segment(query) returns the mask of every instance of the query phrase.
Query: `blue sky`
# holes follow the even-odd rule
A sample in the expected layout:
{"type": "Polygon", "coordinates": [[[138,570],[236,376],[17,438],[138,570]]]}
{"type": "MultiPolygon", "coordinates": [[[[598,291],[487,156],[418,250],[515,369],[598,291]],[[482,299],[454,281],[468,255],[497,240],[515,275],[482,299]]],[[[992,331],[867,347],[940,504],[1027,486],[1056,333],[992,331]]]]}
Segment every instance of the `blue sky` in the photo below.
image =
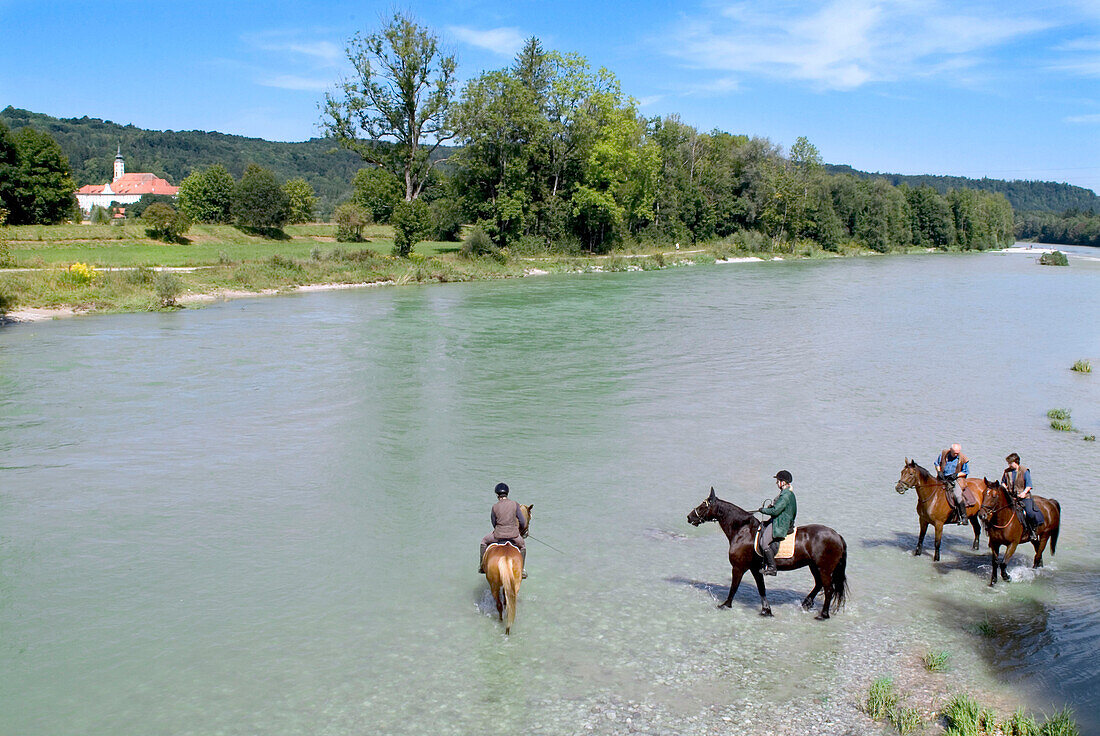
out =
{"type": "Polygon", "coordinates": [[[786,146],[803,134],[818,146],[826,160],[868,170],[1058,180],[1100,190],[1100,0],[1051,2],[961,2],[907,0],[753,1],[600,3],[569,0],[513,0],[509,2],[353,2],[312,0],[253,2],[91,2],[0,0],[0,103],[63,117],[92,116],[148,128],[212,130],[278,140],[301,140],[317,134],[318,101],[345,72],[343,44],[354,32],[374,30],[397,7],[435,28],[458,59],[462,79],[506,65],[524,37],[536,34],[547,48],[578,52],[615,73],[646,115],[676,113],[696,127],[764,136],[786,146]]]}

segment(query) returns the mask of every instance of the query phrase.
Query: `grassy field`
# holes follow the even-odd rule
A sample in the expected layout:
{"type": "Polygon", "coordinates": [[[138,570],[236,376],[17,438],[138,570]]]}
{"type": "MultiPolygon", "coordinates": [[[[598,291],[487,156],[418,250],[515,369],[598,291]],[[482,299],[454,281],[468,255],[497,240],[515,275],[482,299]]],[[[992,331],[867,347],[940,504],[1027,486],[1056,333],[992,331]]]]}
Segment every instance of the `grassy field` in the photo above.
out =
{"type": "MultiPolygon", "coordinates": [[[[89,312],[150,310],[171,307],[174,296],[178,305],[200,304],[199,295],[293,289],[308,284],[410,283],[462,281],[520,277],[533,269],[554,273],[574,273],[657,269],[692,263],[711,263],[723,257],[757,255],[767,260],[776,254],[749,250],[771,246],[761,235],[680,249],[641,244],[600,256],[551,255],[463,258],[456,242],[420,242],[409,259],[392,257],[392,230],[387,226],[373,226],[364,231],[365,243],[336,243],[334,224],[316,223],[286,227],[285,236],[273,239],[245,233],[232,226],[196,225],[186,234],[186,243],[168,244],[148,238],[142,224],[127,222],[119,224],[0,227],[0,242],[9,254],[7,266],[0,269],[0,312],[26,308],[69,308],[89,312]],[[159,277],[152,269],[159,267],[198,267],[195,271],[174,273],[171,279],[159,277]]],[[[784,259],[829,256],[811,244],[803,243],[783,253],[784,259]]],[[[857,255],[867,252],[848,247],[841,255],[857,255]]]]}

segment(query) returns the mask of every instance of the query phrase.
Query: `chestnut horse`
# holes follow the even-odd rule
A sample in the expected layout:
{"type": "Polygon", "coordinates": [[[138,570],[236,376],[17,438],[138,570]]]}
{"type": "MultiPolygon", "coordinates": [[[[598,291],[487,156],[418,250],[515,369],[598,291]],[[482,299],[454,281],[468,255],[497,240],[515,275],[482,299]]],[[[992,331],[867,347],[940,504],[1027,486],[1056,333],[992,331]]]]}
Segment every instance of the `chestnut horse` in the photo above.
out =
{"type": "MultiPolygon", "coordinates": [[[[992,564],[990,586],[996,585],[998,568],[1003,580],[1007,582],[1011,579],[1006,570],[1007,563],[1020,543],[1024,540],[1025,532],[1016,512],[1009,491],[1002,483],[986,481],[989,488],[979,514],[986,527],[992,564]],[[1002,559],[997,559],[1002,545],[1007,547],[1002,559]]],[[[1052,556],[1056,553],[1056,546],[1060,529],[1060,505],[1057,500],[1044,498],[1032,494],[1033,501],[1044,517],[1044,523],[1036,529],[1036,538],[1031,540],[1036,552],[1033,562],[1033,568],[1043,567],[1042,556],[1049,538],[1052,556]]]]}
{"type": "MultiPolygon", "coordinates": [[[[482,561],[488,583],[498,611],[498,620],[504,621],[504,609],[507,608],[507,620],[505,624],[505,633],[510,635],[510,630],[515,618],[517,599],[523,572],[523,560],[521,551],[512,544],[497,542],[488,547],[482,561]]],[[[532,505],[520,506],[521,512],[525,518],[527,528],[529,528],[532,505]]]]}
{"type": "MultiPolygon", "coordinates": [[[[830,618],[830,607],[835,611],[842,606],[848,593],[846,574],[846,543],[840,535],[829,527],[813,524],[798,527],[793,558],[776,558],[776,569],[786,571],[808,566],[814,578],[815,586],[802,602],[803,608],[809,609],[819,591],[824,590],[823,608],[816,619],[822,620],[830,618]]],[[[717,521],[729,540],[729,559],[732,569],[732,581],[728,597],[718,608],[729,608],[746,569],[751,572],[756,582],[762,606],[761,615],[771,617],[772,611],[768,602],[762,573],[763,559],[755,548],[756,533],[763,525],[752,514],[731,503],[718,499],[712,487],[708,498],[688,514],[687,521],[694,526],[710,521],[717,521]]]]}
{"type": "MultiPolygon", "coordinates": [[[[913,555],[920,556],[923,552],[923,545],[929,523],[935,527],[935,548],[933,561],[939,562],[943,526],[952,513],[952,507],[947,496],[946,484],[912,460],[906,459],[899,480],[895,488],[896,492],[903,495],[909,488],[915,488],[917,497],[916,509],[920,525],[919,538],[913,555]]],[[[972,549],[978,551],[981,529],[977,515],[986,491],[987,483],[984,479],[980,480],[967,478],[964,487],[969,489],[977,498],[977,502],[967,506],[966,513],[975,533],[972,549]]]]}

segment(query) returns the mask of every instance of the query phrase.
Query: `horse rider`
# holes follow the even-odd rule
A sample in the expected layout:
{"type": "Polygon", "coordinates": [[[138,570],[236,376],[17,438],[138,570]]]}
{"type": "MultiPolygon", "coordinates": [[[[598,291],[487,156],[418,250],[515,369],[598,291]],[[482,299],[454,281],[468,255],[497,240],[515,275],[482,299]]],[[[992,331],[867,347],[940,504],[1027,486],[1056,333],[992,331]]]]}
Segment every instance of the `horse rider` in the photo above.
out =
{"type": "Polygon", "coordinates": [[[1029,538],[1045,521],[1043,514],[1035,505],[1031,494],[1032,490],[1032,483],[1029,468],[1020,465],[1020,456],[1016,453],[1011,453],[1006,457],[1007,467],[1000,482],[1011,491],[1017,502],[1018,515],[1022,509],[1021,520],[1029,538]]]}
{"type": "MultiPolygon", "coordinates": [[[[528,525],[517,502],[508,498],[509,488],[504,482],[496,484],[495,492],[498,499],[491,509],[491,522],[494,528],[492,532],[485,536],[481,542],[479,562],[479,573],[484,574],[483,560],[489,545],[498,542],[510,542],[519,549],[525,562],[526,552],[524,538],[528,531],[528,525]]],[[[523,578],[527,578],[527,572],[524,564],[523,578]]]]}
{"type": "Polygon", "coordinates": [[[777,575],[775,557],[781,542],[793,527],[797,510],[796,497],[791,489],[792,475],[788,470],[780,470],[774,477],[781,493],[771,502],[758,510],[771,518],[763,524],[760,536],[760,548],[765,561],[764,575],[773,576],[777,575]]]}
{"type": "Polygon", "coordinates": [[[963,496],[962,487],[969,471],[968,457],[961,453],[961,444],[956,443],[942,451],[934,463],[938,478],[944,481],[949,494],[952,494],[955,501],[956,523],[965,526],[968,522],[966,511],[966,504],[963,496]]]}

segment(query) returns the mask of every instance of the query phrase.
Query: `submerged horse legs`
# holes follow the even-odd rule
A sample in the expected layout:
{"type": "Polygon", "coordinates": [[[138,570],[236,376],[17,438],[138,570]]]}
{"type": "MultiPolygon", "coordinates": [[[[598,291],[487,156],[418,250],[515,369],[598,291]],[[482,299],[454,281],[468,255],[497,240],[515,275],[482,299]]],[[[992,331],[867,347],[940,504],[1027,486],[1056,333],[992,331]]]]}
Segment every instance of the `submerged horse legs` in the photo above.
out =
{"type": "Polygon", "coordinates": [[[970,521],[975,533],[974,541],[972,547],[973,550],[979,550],[980,544],[979,546],[981,530],[980,522],[976,514],[975,516],[971,517],[970,521]]]}
{"type": "Polygon", "coordinates": [[[936,562],[940,561],[940,552],[943,527],[942,521],[935,524],[935,544],[933,561],[936,562]]]}
{"type": "Polygon", "coordinates": [[[766,598],[766,591],[763,576],[759,566],[751,568],[752,575],[755,579],[762,606],[760,615],[769,617],[773,615],[769,604],[766,598]]]}
{"type": "Polygon", "coordinates": [[[1043,562],[1042,558],[1049,538],[1041,535],[1038,540],[1032,543],[1036,552],[1033,563],[1033,568],[1039,568],[1043,567],[1043,562]]]}
{"type": "Polygon", "coordinates": [[[920,523],[920,530],[916,548],[914,552],[914,556],[921,556],[923,552],[923,545],[929,522],[921,518],[920,523]]]}
{"type": "Polygon", "coordinates": [[[727,599],[722,603],[718,605],[718,608],[731,608],[734,596],[738,588],[744,573],[744,569],[738,570],[737,568],[733,568],[731,585],[727,599]]]}
{"type": "Polygon", "coordinates": [[[816,564],[810,564],[809,567],[814,578],[815,584],[813,588],[807,595],[802,602],[802,607],[807,610],[811,608],[817,593],[821,591],[823,586],[820,572],[816,564]]]}

